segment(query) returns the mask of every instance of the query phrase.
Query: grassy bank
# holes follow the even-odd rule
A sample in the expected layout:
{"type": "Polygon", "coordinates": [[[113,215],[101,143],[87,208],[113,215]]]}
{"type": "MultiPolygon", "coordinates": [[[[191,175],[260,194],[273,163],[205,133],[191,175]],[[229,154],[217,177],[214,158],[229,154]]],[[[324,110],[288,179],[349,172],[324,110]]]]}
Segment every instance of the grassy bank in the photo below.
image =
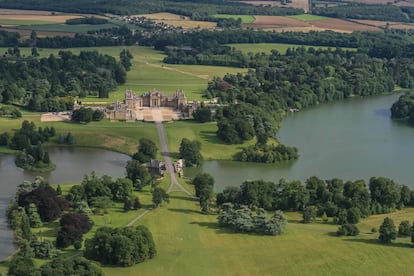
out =
{"type": "Polygon", "coordinates": [[[169,149],[173,157],[178,157],[179,146],[183,138],[187,138],[191,140],[197,140],[201,142],[201,152],[205,160],[220,159],[225,159],[230,160],[235,153],[240,151],[241,148],[255,143],[255,139],[252,140],[243,144],[229,145],[220,140],[216,135],[217,127],[216,123],[209,123],[201,124],[190,121],[178,121],[176,122],[166,123],[165,128],[169,149]]]}
{"type": "MultiPolygon", "coordinates": [[[[74,135],[76,143],[75,147],[87,147],[102,148],[128,154],[132,154],[136,152],[139,139],[144,137],[153,140],[159,148],[159,142],[156,129],[154,123],[133,122],[135,123],[117,122],[112,122],[105,120],[98,122],[93,122],[86,124],[81,124],[65,122],[40,122],[40,116],[36,113],[23,115],[21,119],[10,119],[0,118],[0,133],[7,132],[13,134],[15,130],[20,129],[23,120],[33,121],[37,127],[53,126],[56,130],[56,135],[45,145],[57,145],[59,135],[66,135],[69,131],[74,135]]],[[[2,147],[0,152],[11,153],[9,149],[2,147]]]]}

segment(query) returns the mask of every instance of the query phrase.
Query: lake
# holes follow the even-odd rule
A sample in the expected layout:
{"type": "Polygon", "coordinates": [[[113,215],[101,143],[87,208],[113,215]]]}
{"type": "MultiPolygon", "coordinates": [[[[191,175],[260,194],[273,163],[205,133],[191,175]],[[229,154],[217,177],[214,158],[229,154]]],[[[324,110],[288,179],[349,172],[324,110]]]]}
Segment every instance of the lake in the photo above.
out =
{"type": "Polygon", "coordinates": [[[373,176],[384,176],[414,188],[414,175],[411,171],[414,163],[414,128],[399,122],[390,120],[390,108],[399,96],[394,94],[367,98],[355,98],[332,104],[325,104],[302,111],[290,114],[283,121],[278,137],[283,144],[298,147],[300,156],[297,161],[281,164],[263,164],[226,161],[208,161],[203,163],[202,170],[213,175],[216,181],[215,190],[220,191],[227,186],[239,186],[243,181],[261,179],[276,182],[282,177],[292,180],[304,180],[312,176],[316,176],[322,179],[341,178],[345,180],[368,179],[373,176]]]}
{"type": "Polygon", "coordinates": [[[80,182],[85,174],[89,174],[94,171],[100,176],[106,174],[116,178],[125,176],[125,166],[130,157],[126,155],[109,151],[97,149],[79,148],[70,148],[65,147],[61,148],[47,148],[51,159],[56,165],[56,170],[48,173],[34,173],[26,172],[22,169],[16,167],[14,163],[14,156],[10,155],[0,155],[0,249],[0,260],[10,255],[14,252],[13,237],[12,231],[8,228],[5,211],[10,200],[14,196],[17,186],[25,180],[34,180],[35,176],[40,175],[49,181],[50,184],[63,183],[73,183],[80,182]]]}

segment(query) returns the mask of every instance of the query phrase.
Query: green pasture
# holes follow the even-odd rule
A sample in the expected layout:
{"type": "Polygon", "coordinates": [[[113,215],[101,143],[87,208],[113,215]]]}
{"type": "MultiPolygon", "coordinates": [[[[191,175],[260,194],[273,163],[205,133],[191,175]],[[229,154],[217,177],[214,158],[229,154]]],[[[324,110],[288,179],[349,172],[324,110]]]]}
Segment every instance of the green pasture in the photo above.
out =
{"type": "Polygon", "coordinates": [[[310,21],[321,20],[332,19],[329,17],[321,16],[317,15],[307,14],[302,14],[298,15],[288,16],[288,17],[299,20],[304,21],[310,21]]]}
{"type": "MultiPolygon", "coordinates": [[[[329,48],[333,50],[336,48],[332,47],[322,46],[300,45],[294,44],[272,43],[257,43],[253,44],[227,44],[230,46],[235,48],[236,49],[241,51],[246,54],[250,52],[251,53],[259,53],[263,52],[267,54],[270,54],[272,50],[277,50],[279,53],[284,54],[286,53],[287,49],[292,48],[290,49],[301,47],[305,47],[305,49],[311,48],[312,47],[316,49],[329,49],[329,48]]],[[[343,50],[356,51],[356,49],[354,48],[342,48],[343,50]]]]}
{"type": "Polygon", "coordinates": [[[25,25],[30,25],[28,24],[18,24],[23,26],[17,26],[18,29],[25,29],[39,31],[49,31],[57,32],[80,33],[86,33],[89,31],[93,31],[101,29],[112,28],[118,26],[110,23],[98,25],[82,24],[75,25],[61,24],[50,24],[50,22],[45,23],[47,24],[41,24],[43,25],[37,24],[33,24],[29,26],[24,26],[25,25]]]}
{"type": "Polygon", "coordinates": [[[9,19],[1,18],[0,16],[0,25],[14,25],[23,26],[42,25],[47,25],[51,23],[50,21],[34,20],[15,19],[9,19]]]}
{"type": "MultiPolygon", "coordinates": [[[[383,245],[378,242],[378,233],[371,233],[365,225],[374,225],[378,228],[385,215],[365,219],[360,225],[361,235],[356,237],[336,237],[335,232],[339,226],[328,223],[324,223],[319,220],[310,224],[300,223],[301,215],[297,213],[287,213],[289,223],[284,234],[277,236],[264,236],[235,233],[217,226],[216,215],[204,215],[199,212],[199,203],[180,193],[171,193],[171,203],[152,211],[141,219],[137,224],[144,224],[152,231],[157,247],[157,256],[152,260],[128,268],[102,267],[106,275],[222,275],[384,275],[410,275],[414,270],[412,262],[414,251],[410,242],[409,238],[399,238],[390,245],[383,245]]],[[[404,219],[414,220],[414,209],[390,214],[397,226],[404,219]]]]}
{"type": "Polygon", "coordinates": [[[187,138],[191,140],[197,140],[201,142],[201,152],[205,160],[213,160],[223,159],[230,160],[235,153],[239,152],[241,148],[255,143],[255,139],[252,140],[243,144],[235,145],[229,145],[223,142],[216,136],[217,126],[215,123],[207,123],[201,124],[190,121],[178,121],[165,124],[165,130],[168,143],[168,147],[173,157],[178,157],[179,147],[182,139],[187,138]]]}
{"type": "Polygon", "coordinates": [[[232,18],[236,20],[239,18],[240,18],[242,23],[246,24],[250,24],[254,22],[255,21],[255,17],[251,15],[242,15],[224,14],[216,14],[212,16],[215,18],[222,18],[227,19],[232,18]]]}
{"type": "MultiPolygon", "coordinates": [[[[134,56],[131,69],[127,74],[127,81],[124,85],[118,86],[116,90],[110,93],[109,98],[105,99],[95,98],[89,98],[83,99],[84,102],[88,101],[95,102],[111,102],[124,99],[124,94],[126,89],[131,89],[137,94],[145,92],[152,89],[157,89],[168,94],[172,94],[178,89],[183,89],[186,95],[189,100],[202,100],[203,91],[207,88],[208,81],[217,76],[223,76],[227,73],[235,74],[239,72],[247,72],[248,69],[219,66],[185,65],[180,65],[166,64],[162,62],[165,55],[161,52],[148,47],[138,46],[118,46],[114,47],[75,48],[64,49],[77,54],[81,51],[90,51],[95,50],[118,58],[122,49],[128,49],[134,56]]],[[[56,55],[61,49],[38,49],[39,57],[46,57],[52,54],[56,55]]],[[[31,48],[21,48],[21,54],[27,56],[31,55],[31,48]]],[[[6,52],[8,48],[0,48],[0,53],[6,52]]]]}

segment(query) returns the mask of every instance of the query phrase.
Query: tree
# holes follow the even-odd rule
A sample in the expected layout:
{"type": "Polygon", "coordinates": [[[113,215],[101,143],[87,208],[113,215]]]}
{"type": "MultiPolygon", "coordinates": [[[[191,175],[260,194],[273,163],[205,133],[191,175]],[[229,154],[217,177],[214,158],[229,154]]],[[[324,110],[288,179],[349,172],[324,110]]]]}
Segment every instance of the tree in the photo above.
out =
{"type": "Polygon", "coordinates": [[[41,276],[71,275],[88,276],[102,276],[104,275],[100,267],[96,266],[86,259],[82,257],[67,258],[57,257],[59,258],[54,258],[51,262],[47,262],[40,267],[41,276]]]}
{"type": "Polygon", "coordinates": [[[133,205],[134,210],[137,210],[141,208],[141,204],[139,198],[137,197],[135,197],[133,205]]]}
{"type": "Polygon", "coordinates": [[[303,220],[304,223],[308,223],[312,221],[316,218],[317,212],[317,210],[315,206],[307,206],[303,212],[302,214],[303,220]]]}
{"type": "Polygon", "coordinates": [[[355,224],[342,224],[338,229],[336,233],[339,236],[356,236],[359,234],[359,230],[355,224]]]}
{"type": "Polygon", "coordinates": [[[141,138],[139,141],[138,151],[133,155],[133,159],[137,160],[142,163],[144,163],[148,162],[152,159],[155,159],[158,149],[156,145],[152,140],[145,138],[141,138]]]}
{"type": "Polygon", "coordinates": [[[123,210],[126,212],[130,211],[132,209],[132,205],[131,201],[129,197],[125,197],[124,202],[123,210]]]}
{"type": "Polygon", "coordinates": [[[168,202],[169,202],[169,196],[163,188],[159,187],[155,187],[153,192],[152,195],[152,200],[153,202],[155,207],[159,207],[163,201],[168,202]]]}
{"type": "Polygon", "coordinates": [[[397,233],[394,223],[392,219],[388,217],[386,217],[381,225],[379,229],[379,238],[380,242],[385,243],[390,243],[391,241],[396,239],[397,233]]]}
{"type": "Polygon", "coordinates": [[[410,236],[411,232],[411,229],[410,224],[408,220],[401,221],[398,228],[398,236],[405,237],[406,237],[410,236]]]}
{"type": "Polygon", "coordinates": [[[127,174],[127,178],[129,178],[133,183],[134,188],[138,190],[140,190],[145,186],[150,184],[152,180],[152,177],[150,173],[146,167],[142,166],[142,165],[139,161],[135,160],[131,160],[127,162],[126,170],[127,174]]]}
{"type": "Polygon", "coordinates": [[[11,260],[9,264],[8,275],[19,276],[27,276],[36,275],[36,271],[34,263],[32,259],[28,257],[21,256],[20,254],[16,254],[11,260]]]}
{"type": "Polygon", "coordinates": [[[58,184],[56,191],[57,195],[61,196],[62,194],[62,190],[60,184],[58,184]]]}
{"type": "Polygon", "coordinates": [[[98,229],[92,239],[87,239],[85,242],[85,250],[84,254],[86,258],[98,261],[105,264],[120,266],[131,266],[137,263],[140,263],[155,256],[156,252],[155,244],[151,233],[143,224],[136,227],[114,228],[106,227],[102,227],[98,229]]]}
{"type": "Polygon", "coordinates": [[[34,203],[30,203],[32,204],[29,204],[28,213],[30,224],[30,226],[34,228],[38,228],[43,226],[43,224],[39,215],[37,209],[36,205],[34,203]]]}
{"type": "Polygon", "coordinates": [[[200,123],[210,122],[212,120],[212,116],[210,108],[204,106],[204,104],[200,104],[202,105],[194,111],[192,115],[193,115],[194,119],[195,120],[200,123]]]}
{"type": "Polygon", "coordinates": [[[179,151],[179,158],[181,158],[185,160],[186,167],[187,166],[199,166],[201,163],[203,158],[200,152],[201,148],[201,144],[198,140],[191,141],[187,138],[183,138],[180,144],[179,151]]]}
{"type": "Polygon", "coordinates": [[[204,173],[200,173],[193,179],[193,183],[195,187],[196,196],[199,197],[199,201],[202,212],[207,213],[208,213],[209,209],[210,202],[214,192],[214,179],[210,174],[204,173]]]}

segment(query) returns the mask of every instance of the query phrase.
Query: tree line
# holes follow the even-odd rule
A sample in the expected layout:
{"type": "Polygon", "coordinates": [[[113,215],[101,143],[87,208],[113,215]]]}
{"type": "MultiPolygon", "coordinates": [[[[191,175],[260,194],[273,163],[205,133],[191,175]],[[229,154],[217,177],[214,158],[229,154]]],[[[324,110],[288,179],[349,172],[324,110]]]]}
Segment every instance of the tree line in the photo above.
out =
{"type": "Polygon", "coordinates": [[[397,22],[414,22],[414,9],[411,7],[401,7],[394,5],[384,5],[378,4],[376,5],[368,4],[357,3],[355,4],[340,5],[328,7],[312,7],[312,13],[324,16],[339,18],[361,19],[370,20],[388,21],[397,22]]]}
{"type": "Polygon", "coordinates": [[[360,218],[366,217],[373,214],[378,214],[389,213],[397,209],[401,209],[407,206],[414,206],[414,191],[410,190],[406,185],[402,185],[386,177],[374,177],[370,178],[367,184],[365,180],[347,181],[340,179],[323,180],[315,176],[308,178],[303,184],[299,181],[289,181],[282,179],[277,183],[262,180],[252,181],[246,181],[239,187],[226,187],[222,192],[217,194],[216,200],[219,207],[227,202],[240,206],[241,205],[253,206],[270,211],[276,210],[289,211],[302,211],[304,214],[304,221],[307,222],[311,221],[313,217],[325,215],[329,217],[333,217],[335,222],[340,225],[349,223],[356,224],[360,218]]]}

